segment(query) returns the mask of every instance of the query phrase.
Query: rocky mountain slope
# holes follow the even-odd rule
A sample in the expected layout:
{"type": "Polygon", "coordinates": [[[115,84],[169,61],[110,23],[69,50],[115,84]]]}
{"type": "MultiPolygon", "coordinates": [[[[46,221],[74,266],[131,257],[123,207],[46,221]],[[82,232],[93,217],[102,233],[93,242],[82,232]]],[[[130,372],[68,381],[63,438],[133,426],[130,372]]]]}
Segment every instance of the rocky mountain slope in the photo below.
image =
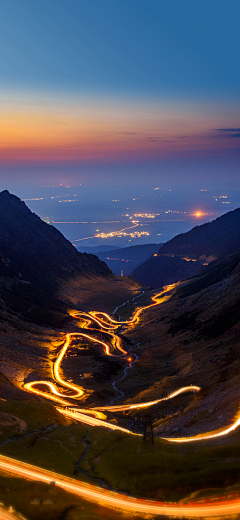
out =
{"type": "Polygon", "coordinates": [[[97,297],[103,293],[111,298],[118,291],[120,298],[127,300],[140,287],[131,280],[119,280],[114,276],[106,264],[93,255],[79,252],[56,228],[43,222],[40,218],[29,210],[23,201],[5,190],[0,195],[0,285],[2,305],[22,314],[26,318],[37,323],[54,324],[66,318],[66,311],[69,306],[81,307],[88,302],[92,305],[95,294],[95,306],[101,307],[101,303],[96,301],[97,297]]]}
{"type": "Polygon", "coordinates": [[[240,247],[240,209],[226,213],[226,214],[209,223],[194,227],[193,229],[186,233],[178,235],[162,246],[159,250],[157,256],[152,257],[132,271],[131,276],[142,283],[154,287],[160,287],[166,284],[173,283],[195,275],[201,271],[204,265],[208,264],[220,257],[230,254],[240,247]]]}
{"type": "Polygon", "coordinates": [[[159,253],[164,254],[178,254],[182,257],[184,256],[209,262],[212,261],[213,257],[217,258],[223,255],[229,254],[240,247],[240,208],[235,210],[231,211],[212,221],[195,227],[187,233],[177,235],[172,239],[160,248],[159,253]]]}
{"type": "Polygon", "coordinates": [[[57,229],[41,220],[37,215],[31,212],[24,202],[14,195],[5,190],[0,193],[0,229],[1,251],[0,276],[11,277],[16,277],[20,279],[32,282],[44,284],[48,284],[46,277],[59,276],[76,272],[88,272],[103,275],[109,275],[110,271],[105,264],[101,262],[94,256],[79,253],[72,245],[57,229]]]}
{"type": "MultiPolygon", "coordinates": [[[[139,358],[132,373],[118,387],[123,391],[128,391],[128,395],[136,402],[154,399],[165,392],[169,393],[179,388],[190,384],[200,386],[202,390],[194,397],[177,398],[174,403],[170,401],[151,409],[156,434],[162,435],[168,432],[177,436],[189,436],[223,427],[231,424],[238,413],[240,400],[239,383],[240,363],[239,359],[240,337],[240,248],[237,251],[215,262],[202,273],[191,280],[177,284],[170,299],[159,306],[150,308],[141,315],[137,328],[127,331],[127,336],[135,341],[140,340],[138,352],[139,358]]],[[[229,442],[234,442],[234,433],[229,442]]]]}

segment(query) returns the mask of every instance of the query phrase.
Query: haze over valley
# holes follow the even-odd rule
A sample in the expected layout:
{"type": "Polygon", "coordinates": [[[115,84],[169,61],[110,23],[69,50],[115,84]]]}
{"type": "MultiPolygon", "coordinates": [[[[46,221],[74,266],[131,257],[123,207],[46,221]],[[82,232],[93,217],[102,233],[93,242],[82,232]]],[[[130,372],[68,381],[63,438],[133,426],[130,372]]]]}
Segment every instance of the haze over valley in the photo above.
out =
{"type": "Polygon", "coordinates": [[[240,191],[216,188],[216,189],[191,188],[187,189],[169,184],[168,189],[157,186],[133,186],[113,187],[104,185],[95,187],[84,184],[79,186],[59,186],[37,189],[21,188],[17,194],[25,201],[32,211],[36,212],[43,220],[52,224],[64,234],[81,252],[90,247],[98,247],[103,245],[121,247],[144,244],[166,242],[176,235],[190,230],[193,226],[208,222],[229,211],[237,208],[240,204],[240,191]]]}

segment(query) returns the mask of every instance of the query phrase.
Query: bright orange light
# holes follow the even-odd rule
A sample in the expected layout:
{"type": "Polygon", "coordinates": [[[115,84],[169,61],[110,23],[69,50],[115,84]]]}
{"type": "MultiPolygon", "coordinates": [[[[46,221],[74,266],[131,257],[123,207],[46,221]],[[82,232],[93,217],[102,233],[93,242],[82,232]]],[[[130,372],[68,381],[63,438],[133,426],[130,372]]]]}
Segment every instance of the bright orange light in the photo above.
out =
{"type": "Polygon", "coordinates": [[[131,361],[132,363],[133,359],[132,357],[128,357],[127,359],[130,363],[131,361]]]}
{"type": "Polygon", "coordinates": [[[205,211],[196,210],[198,211],[194,211],[193,213],[190,213],[190,216],[194,217],[199,218],[205,217],[213,213],[203,212],[205,211]]]}

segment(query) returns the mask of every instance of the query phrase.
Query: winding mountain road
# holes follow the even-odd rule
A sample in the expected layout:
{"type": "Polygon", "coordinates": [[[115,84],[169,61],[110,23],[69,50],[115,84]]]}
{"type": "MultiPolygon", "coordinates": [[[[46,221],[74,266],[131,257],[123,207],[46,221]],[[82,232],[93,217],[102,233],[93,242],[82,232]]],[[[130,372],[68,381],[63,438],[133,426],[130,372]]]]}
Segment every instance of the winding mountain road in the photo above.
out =
{"type": "MultiPolygon", "coordinates": [[[[23,387],[28,391],[33,392],[64,406],[64,408],[56,407],[59,412],[74,419],[92,426],[99,426],[121,431],[130,435],[139,435],[117,425],[106,421],[105,411],[117,411],[144,408],[172,398],[184,392],[198,392],[200,388],[192,385],[181,388],[171,393],[167,397],[144,403],[87,408],[73,407],[70,399],[81,399],[84,393],[84,388],[65,380],[61,375],[61,363],[74,338],[80,337],[101,345],[106,355],[115,356],[126,356],[127,352],[122,347],[120,338],[114,332],[121,326],[131,327],[137,324],[140,315],[144,310],[156,305],[159,305],[171,297],[171,292],[177,284],[173,284],[164,288],[161,293],[153,297],[153,304],[136,309],[130,321],[119,322],[112,319],[108,314],[94,311],[89,313],[77,312],[73,314],[75,318],[81,320],[83,328],[89,328],[92,322],[100,327],[100,331],[109,334],[109,343],[98,340],[89,333],[68,333],[64,343],[53,366],[53,376],[57,384],[46,381],[35,381],[27,384],[23,387]],[[73,392],[71,396],[58,391],[58,384],[73,392]],[[51,393],[40,390],[38,386],[50,389],[51,393]],[[117,349],[118,354],[114,354],[117,349]]],[[[56,473],[0,455],[0,469],[23,477],[50,483],[54,481],[56,486],[60,487],[73,494],[112,507],[118,508],[122,510],[171,516],[182,516],[203,518],[207,516],[216,516],[228,514],[235,514],[240,512],[240,499],[232,499],[231,496],[214,502],[210,500],[184,504],[165,503],[154,501],[133,498],[75,480],[56,473]]],[[[237,418],[230,426],[216,431],[203,433],[193,437],[173,438],[164,438],[170,442],[190,442],[204,440],[228,434],[240,425],[240,418],[237,418]]]]}
{"type": "MultiPolygon", "coordinates": [[[[121,427],[105,421],[106,417],[102,412],[107,411],[115,412],[149,407],[161,402],[169,400],[180,394],[187,392],[197,392],[201,387],[190,385],[179,389],[171,393],[166,397],[152,401],[142,403],[123,405],[118,405],[88,408],[73,407],[69,399],[80,399],[84,394],[84,389],[78,385],[71,383],[62,378],[61,373],[61,363],[73,340],[77,338],[85,338],[89,341],[101,345],[106,355],[117,357],[122,357],[127,355],[121,344],[121,340],[115,331],[121,326],[132,327],[138,323],[140,314],[147,309],[154,306],[159,305],[171,297],[171,293],[178,284],[173,284],[165,287],[159,294],[152,297],[153,303],[147,306],[140,307],[136,309],[131,319],[127,321],[117,321],[112,318],[106,313],[96,311],[92,311],[88,313],[76,311],[72,312],[72,316],[81,321],[82,329],[89,329],[92,322],[99,327],[99,330],[109,336],[109,343],[96,339],[93,334],[81,332],[67,333],[65,341],[53,366],[53,376],[56,382],[62,386],[74,392],[72,395],[67,395],[58,391],[56,384],[45,381],[36,381],[25,384],[24,388],[41,396],[49,399],[66,407],[64,408],[57,408],[60,413],[90,425],[100,426],[125,432],[131,435],[138,435],[131,431],[121,427]],[[46,386],[51,389],[51,394],[39,389],[39,386],[46,386]],[[113,350],[118,351],[118,354],[113,353],[113,350]],[[95,417],[88,417],[92,415],[95,417]]],[[[210,439],[228,434],[237,428],[240,424],[240,416],[233,421],[231,425],[214,431],[201,433],[192,437],[163,437],[164,440],[176,443],[185,443],[210,439]]]]}

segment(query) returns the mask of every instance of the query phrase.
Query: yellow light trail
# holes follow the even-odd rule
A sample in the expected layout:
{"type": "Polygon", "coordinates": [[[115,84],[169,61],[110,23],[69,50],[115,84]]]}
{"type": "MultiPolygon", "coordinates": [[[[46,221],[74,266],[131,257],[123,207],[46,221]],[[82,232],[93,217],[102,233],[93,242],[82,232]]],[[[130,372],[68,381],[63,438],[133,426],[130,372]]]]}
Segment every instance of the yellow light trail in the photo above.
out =
{"type": "MultiPolygon", "coordinates": [[[[217,501],[213,504],[196,503],[180,504],[170,504],[127,497],[95,486],[90,486],[86,484],[40,468],[2,456],[0,456],[0,468],[28,478],[50,482],[54,481],[56,485],[74,494],[106,505],[110,507],[116,507],[123,510],[172,516],[178,515],[190,517],[198,516],[202,518],[206,516],[217,516],[225,514],[234,514],[240,512],[240,499],[234,500],[217,501]]],[[[55,384],[47,381],[36,381],[25,384],[25,389],[64,405],[67,409],[57,407],[58,412],[68,417],[92,426],[103,427],[136,436],[141,435],[104,420],[106,416],[101,411],[117,411],[144,408],[175,397],[185,392],[192,391],[198,392],[201,388],[192,385],[184,387],[173,392],[167,397],[139,404],[96,407],[87,409],[69,407],[70,402],[63,399],[64,395],[59,392],[55,384]],[[44,385],[50,388],[53,395],[43,392],[35,386],[44,385]]],[[[77,318],[84,319],[82,327],[89,327],[92,321],[101,327],[100,331],[107,333],[115,339],[115,344],[122,353],[127,354],[121,347],[120,338],[114,335],[113,330],[124,324],[130,326],[137,322],[142,311],[166,301],[170,296],[165,294],[175,288],[177,284],[173,284],[165,287],[163,291],[152,298],[153,303],[147,306],[136,309],[130,321],[119,322],[111,318],[108,314],[95,311],[88,313],[75,312],[71,314],[77,318]]],[[[84,337],[91,341],[102,345],[106,355],[112,355],[108,344],[84,333],[68,333],[56,361],[53,366],[53,375],[58,383],[70,390],[75,391],[73,395],[65,397],[69,399],[81,398],[84,392],[82,388],[66,381],[60,376],[60,367],[62,360],[70,345],[73,337],[84,337]]],[[[218,430],[197,435],[192,437],[174,438],[161,438],[170,442],[180,443],[211,439],[222,435],[226,435],[236,429],[240,424],[240,413],[231,426],[218,430]]]]}
{"type": "MultiPolygon", "coordinates": [[[[84,389],[72,383],[68,382],[61,377],[60,370],[61,363],[70,345],[73,338],[82,337],[101,345],[107,355],[114,356],[110,350],[110,346],[105,342],[99,340],[88,334],[81,333],[67,333],[65,341],[53,366],[53,376],[58,383],[70,390],[76,392],[72,395],[65,395],[59,392],[55,384],[48,381],[41,380],[28,383],[24,385],[25,389],[43,397],[54,401],[68,408],[68,410],[57,408],[61,413],[76,420],[97,426],[101,425],[107,428],[123,431],[132,435],[131,431],[101,420],[107,418],[96,408],[91,408],[81,409],[78,407],[75,411],[69,410],[70,401],[65,399],[77,399],[82,397],[84,393],[84,389]],[[39,385],[47,386],[51,390],[52,394],[47,393],[39,389],[39,385]],[[93,413],[95,419],[85,416],[93,413]]],[[[112,332],[122,324],[129,325],[133,325],[139,318],[140,313],[147,308],[160,304],[167,297],[161,298],[160,297],[174,288],[177,284],[173,284],[165,287],[159,294],[152,297],[153,303],[147,306],[137,309],[133,315],[131,320],[119,322],[113,319],[106,313],[97,312],[93,311],[89,313],[76,311],[71,313],[72,317],[83,319],[82,327],[89,327],[92,321],[101,327],[100,331],[106,333],[112,337],[115,343],[116,348],[124,355],[128,354],[121,346],[121,339],[112,332]]],[[[163,400],[170,399],[179,394],[188,391],[198,391],[199,387],[189,386],[172,393],[169,397],[150,402],[132,405],[124,405],[116,407],[100,407],[99,410],[123,410],[139,408],[151,406],[163,400]]]]}
{"type": "MultiPolygon", "coordinates": [[[[7,511],[7,510],[0,507],[0,520],[20,520],[20,516],[15,516],[15,511],[13,510],[7,511]]],[[[22,516],[21,518],[23,518],[22,516]]]]}
{"type": "MultiPolygon", "coordinates": [[[[153,296],[152,299],[154,303],[136,309],[131,319],[127,321],[117,321],[111,318],[107,313],[95,311],[89,311],[89,315],[96,317],[97,316],[102,316],[108,320],[106,322],[103,318],[99,319],[101,326],[106,325],[114,325],[114,329],[122,325],[132,325],[137,322],[139,315],[145,310],[149,308],[154,306],[159,305],[171,297],[168,295],[162,296],[171,291],[179,284],[175,283],[170,285],[164,286],[163,291],[153,296]]],[[[78,317],[79,315],[82,313],[78,313],[78,317]]]]}
{"type": "MultiPolygon", "coordinates": [[[[101,412],[99,412],[94,409],[82,409],[78,407],[77,408],[73,407],[67,409],[70,411],[83,413],[88,415],[92,415],[96,418],[105,420],[107,418],[106,415],[101,412]]],[[[62,414],[62,409],[58,408],[57,409],[61,411],[62,414]]]]}
{"type": "Polygon", "coordinates": [[[47,398],[54,401],[63,404],[61,405],[69,406],[71,402],[62,399],[57,396],[67,397],[62,394],[58,393],[54,384],[47,381],[33,381],[35,382],[26,383],[24,386],[25,389],[43,397],[47,398]],[[39,385],[44,385],[49,387],[54,395],[49,394],[40,390],[35,387],[39,385]]]}
{"type": "MultiPolygon", "coordinates": [[[[200,387],[191,385],[186,387],[181,388],[173,392],[167,397],[144,403],[140,403],[124,405],[97,407],[83,409],[69,410],[69,406],[70,402],[65,399],[77,399],[82,397],[84,393],[84,389],[63,379],[60,374],[60,365],[71,343],[73,337],[82,337],[87,339],[102,346],[106,355],[113,356],[108,344],[95,338],[89,334],[81,333],[68,333],[56,361],[53,365],[53,374],[56,381],[66,388],[75,392],[73,395],[65,395],[58,392],[55,384],[45,381],[37,381],[28,383],[24,386],[26,390],[31,391],[41,396],[52,400],[68,407],[68,410],[57,408],[61,413],[80,421],[97,426],[101,425],[107,428],[116,429],[132,434],[130,430],[125,429],[102,420],[104,417],[97,415],[93,418],[86,417],[86,414],[90,414],[94,411],[119,411],[145,408],[164,401],[171,399],[180,394],[190,391],[199,391],[200,387]],[[39,385],[44,385],[49,387],[53,395],[44,392],[35,387],[39,385]]],[[[160,304],[170,298],[169,292],[173,290],[178,284],[172,284],[165,286],[161,292],[152,297],[153,303],[143,307],[137,308],[131,319],[127,321],[117,321],[110,317],[107,313],[95,311],[89,313],[77,311],[71,313],[76,318],[84,319],[82,327],[89,327],[92,321],[101,327],[100,331],[107,334],[112,337],[116,347],[122,354],[126,355],[127,353],[121,346],[121,339],[112,332],[122,325],[132,326],[138,322],[140,314],[147,309],[160,304]]],[[[170,442],[180,443],[206,440],[221,436],[226,435],[235,430],[240,424],[240,412],[232,425],[217,430],[196,435],[191,437],[171,438],[162,438],[170,442]]]]}
{"type": "Polygon", "coordinates": [[[145,500],[127,496],[76,480],[42,468],[4,456],[0,456],[0,468],[4,471],[14,474],[27,479],[41,481],[50,484],[53,482],[58,487],[77,496],[113,508],[117,508],[129,512],[142,513],[160,515],[171,517],[178,516],[186,516],[189,518],[199,517],[198,518],[236,514],[240,512],[240,499],[227,499],[227,497],[221,497],[225,500],[218,500],[213,503],[205,502],[204,501],[184,504],[178,503],[165,503],[157,501],[145,500]]]}
{"type": "MultiPolygon", "coordinates": [[[[110,352],[110,348],[108,344],[93,337],[88,334],[82,333],[66,333],[66,339],[56,361],[53,365],[53,374],[56,381],[67,388],[76,392],[72,395],[66,396],[58,391],[54,384],[43,380],[31,382],[24,385],[24,388],[37,394],[52,400],[60,403],[66,406],[69,406],[69,401],[66,401],[60,398],[65,397],[73,399],[76,399],[80,397],[84,394],[84,390],[77,385],[68,382],[61,377],[60,372],[60,367],[62,360],[66,353],[71,343],[72,337],[82,337],[86,338],[91,341],[99,344],[103,346],[105,353],[110,356],[115,356],[110,352]],[[54,395],[48,394],[39,390],[39,389],[34,388],[39,385],[44,385],[49,387],[54,395]]],[[[120,338],[116,338],[116,342],[119,349],[126,355],[126,351],[123,350],[120,345],[120,338]]]]}
{"type": "Polygon", "coordinates": [[[240,414],[235,421],[234,420],[233,424],[228,427],[217,430],[210,432],[203,433],[192,437],[172,438],[165,438],[163,437],[162,439],[173,442],[178,443],[184,443],[189,442],[206,440],[226,435],[230,433],[236,429],[240,424],[240,414]]]}
{"type": "Polygon", "coordinates": [[[140,434],[134,433],[127,429],[111,423],[110,422],[106,422],[97,418],[91,417],[86,417],[85,412],[80,414],[77,408],[76,411],[68,410],[64,410],[60,408],[56,408],[59,412],[66,416],[74,419],[89,425],[94,426],[105,427],[109,429],[121,431],[125,433],[137,436],[143,436],[140,434]]]}
{"type": "Polygon", "coordinates": [[[166,401],[186,392],[192,391],[196,392],[201,390],[201,388],[200,387],[191,385],[191,386],[184,387],[172,393],[168,396],[167,397],[144,403],[140,403],[124,405],[107,406],[103,407],[95,407],[92,409],[96,410],[117,411],[118,411],[143,408],[147,407],[152,406],[161,402],[166,401]]]}
{"type": "MultiPolygon", "coordinates": [[[[110,328],[115,329],[119,327],[121,323],[119,322],[111,323],[107,324],[107,322],[104,326],[105,321],[100,321],[96,316],[102,313],[99,313],[92,311],[89,313],[74,311],[75,312],[70,312],[70,315],[75,318],[80,318],[82,319],[84,317],[89,319],[89,316],[91,319],[84,323],[91,323],[91,320],[98,324],[102,329],[104,329],[109,330],[110,328]]],[[[84,328],[86,328],[85,325],[84,328]]]]}

